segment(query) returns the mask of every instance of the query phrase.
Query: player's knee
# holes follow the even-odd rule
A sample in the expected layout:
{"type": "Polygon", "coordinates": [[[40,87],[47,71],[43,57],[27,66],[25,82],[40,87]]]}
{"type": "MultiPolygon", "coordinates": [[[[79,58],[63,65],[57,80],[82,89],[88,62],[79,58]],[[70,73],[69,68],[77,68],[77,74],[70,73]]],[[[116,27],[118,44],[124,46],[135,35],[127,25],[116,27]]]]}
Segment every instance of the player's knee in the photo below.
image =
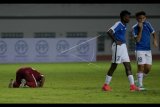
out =
{"type": "Polygon", "coordinates": [[[128,66],[126,68],[126,73],[127,77],[128,75],[132,75],[131,68],[132,67],[128,66]]]}
{"type": "Polygon", "coordinates": [[[127,77],[128,75],[132,75],[132,74],[131,70],[127,71],[126,72],[127,77]]]}
{"type": "Polygon", "coordinates": [[[138,71],[144,71],[144,65],[138,65],[138,71]]]}
{"type": "Polygon", "coordinates": [[[125,66],[127,72],[131,72],[131,67],[132,66],[129,65],[125,66]]]}
{"type": "Polygon", "coordinates": [[[147,74],[150,72],[150,68],[146,69],[145,68],[144,73],[147,74]]]}

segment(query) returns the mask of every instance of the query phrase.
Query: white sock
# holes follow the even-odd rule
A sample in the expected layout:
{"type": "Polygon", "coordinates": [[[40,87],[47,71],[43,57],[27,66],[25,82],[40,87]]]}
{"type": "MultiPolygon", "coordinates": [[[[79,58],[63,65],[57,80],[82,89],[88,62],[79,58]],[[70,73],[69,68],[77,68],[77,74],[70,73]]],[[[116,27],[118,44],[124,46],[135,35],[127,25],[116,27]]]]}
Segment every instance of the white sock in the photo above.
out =
{"type": "Polygon", "coordinates": [[[128,77],[130,85],[134,85],[134,80],[133,75],[128,75],[128,77]]]}
{"type": "Polygon", "coordinates": [[[139,87],[142,87],[143,85],[143,73],[141,72],[139,72],[137,76],[139,85],[139,87]]]}
{"type": "Polygon", "coordinates": [[[109,85],[111,81],[112,77],[113,76],[110,76],[106,75],[106,78],[105,83],[109,85]]]}

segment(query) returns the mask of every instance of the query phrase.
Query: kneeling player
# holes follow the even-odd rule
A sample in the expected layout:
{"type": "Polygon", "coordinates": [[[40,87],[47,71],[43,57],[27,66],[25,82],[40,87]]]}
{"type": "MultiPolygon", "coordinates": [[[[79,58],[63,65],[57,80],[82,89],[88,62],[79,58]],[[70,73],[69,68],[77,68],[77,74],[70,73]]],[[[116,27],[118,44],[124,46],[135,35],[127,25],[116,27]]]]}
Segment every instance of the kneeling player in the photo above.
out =
{"type": "Polygon", "coordinates": [[[9,88],[14,88],[25,87],[29,87],[33,88],[38,87],[43,87],[45,80],[44,74],[43,76],[41,73],[34,69],[30,67],[24,67],[20,68],[18,71],[17,69],[16,76],[16,80],[11,79],[9,84],[9,88]]]}

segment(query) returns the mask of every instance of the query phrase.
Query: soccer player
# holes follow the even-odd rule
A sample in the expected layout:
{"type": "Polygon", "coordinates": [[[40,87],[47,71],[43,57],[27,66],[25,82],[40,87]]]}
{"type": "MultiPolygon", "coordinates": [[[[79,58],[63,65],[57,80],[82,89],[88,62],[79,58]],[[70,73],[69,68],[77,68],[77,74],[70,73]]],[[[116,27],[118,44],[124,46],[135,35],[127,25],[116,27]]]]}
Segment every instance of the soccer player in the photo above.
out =
{"type": "Polygon", "coordinates": [[[20,68],[18,71],[17,69],[16,76],[16,80],[11,79],[9,84],[9,88],[13,88],[24,87],[29,87],[33,88],[38,87],[43,87],[45,80],[45,79],[44,75],[39,72],[36,70],[30,67],[24,67],[20,68]]]}
{"type": "Polygon", "coordinates": [[[135,24],[132,28],[132,33],[135,39],[136,43],[136,48],[135,46],[136,54],[137,66],[138,70],[137,75],[138,83],[138,87],[143,88],[144,88],[143,85],[143,76],[149,73],[151,69],[152,61],[152,56],[150,44],[151,35],[153,35],[153,43],[156,48],[158,45],[157,43],[157,39],[155,31],[152,26],[147,20],[146,22],[146,13],[143,11],[139,11],[141,12],[137,12],[136,15],[137,24],[135,24]]]}
{"type": "Polygon", "coordinates": [[[127,49],[125,36],[126,30],[126,26],[128,22],[129,24],[130,18],[130,14],[132,14],[128,11],[126,10],[122,10],[120,14],[120,18],[121,20],[117,22],[107,31],[108,35],[112,38],[113,42],[112,47],[112,63],[110,68],[106,76],[105,84],[103,85],[102,89],[105,91],[110,91],[112,90],[110,86],[109,85],[111,81],[112,77],[112,76],[114,72],[117,67],[118,64],[123,63],[123,64],[125,68],[126,74],[129,80],[130,86],[130,91],[134,91],[139,90],[135,85],[134,82],[134,78],[132,74],[131,68],[130,61],[127,49]]]}

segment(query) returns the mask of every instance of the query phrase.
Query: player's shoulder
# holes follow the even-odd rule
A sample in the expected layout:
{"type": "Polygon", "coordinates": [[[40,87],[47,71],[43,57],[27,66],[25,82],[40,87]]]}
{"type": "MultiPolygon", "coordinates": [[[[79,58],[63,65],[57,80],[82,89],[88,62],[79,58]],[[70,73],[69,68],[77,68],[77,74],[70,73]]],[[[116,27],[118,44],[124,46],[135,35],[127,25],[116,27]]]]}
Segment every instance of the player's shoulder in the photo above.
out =
{"type": "Polygon", "coordinates": [[[143,22],[146,24],[150,24],[150,22],[148,21],[143,22]]]}
{"type": "Polygon", "coordinates": [[[149,21],[145,21],[144,23],[149,26],[151,26],[151,23],[149,21]]]}
{"type": "Polygon", "coordinates": [[[117,21],[116,23],[115,21],[115,25],[120,25],[121,23],[121,21],[117,21]]]}
{"type": "Polygon", "coordinates": [[[138,23],[137,23],[133,25],[132,28],[133,29],[137,27],[138,25],[138,23]]]}
{"type": "Polygon", "coordinates": [[[115,28],[121,26],[122,26],[122,25],[121,21],[119,21],[115,22],[116,23],[112,26],[115,28]]]}

